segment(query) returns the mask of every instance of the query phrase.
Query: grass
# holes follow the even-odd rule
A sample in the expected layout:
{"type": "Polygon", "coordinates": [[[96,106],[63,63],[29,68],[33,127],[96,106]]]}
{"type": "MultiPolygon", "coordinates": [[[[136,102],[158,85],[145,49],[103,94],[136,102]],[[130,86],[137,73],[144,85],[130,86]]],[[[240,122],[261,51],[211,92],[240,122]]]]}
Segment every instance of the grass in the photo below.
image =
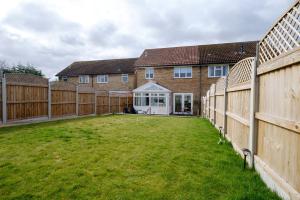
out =
{"type": "Polygon", "coordinates": [[[269,190],[253,170],[242,170],[243,161],[233,150],[229,144],[218,145],[218,135],[216,130],[205,120],[193,117],[155,117],[131,115],[117,116],[94,117],[5,128],[0,129],[0,199],[173,199],[245,199],[278,199],[277,195],[269,190]]]}

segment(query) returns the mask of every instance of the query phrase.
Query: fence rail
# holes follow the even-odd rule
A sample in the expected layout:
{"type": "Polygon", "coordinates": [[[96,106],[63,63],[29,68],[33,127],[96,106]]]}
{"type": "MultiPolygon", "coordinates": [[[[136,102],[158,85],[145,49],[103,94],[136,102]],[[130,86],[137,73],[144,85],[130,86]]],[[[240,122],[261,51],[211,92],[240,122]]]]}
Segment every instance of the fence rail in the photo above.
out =
{"type": "Polygon", "coordinates": [[[0,105],[0,120],[2,124],[19,122],[25,120],[36,120],[58,118],[73,116],[77,116],[98,114],[119,113],[123,112],[125,108],[132,108],[132,95],[128,92],[114,92],[114,95],[110,97],[108,92],[101,91],[97,91],[93,88],[89,87],[81,87],[71,83],[65,82],[49,82],[48,79],[28,74],[6,74],[5,77],[0,80],[0,105]]]}

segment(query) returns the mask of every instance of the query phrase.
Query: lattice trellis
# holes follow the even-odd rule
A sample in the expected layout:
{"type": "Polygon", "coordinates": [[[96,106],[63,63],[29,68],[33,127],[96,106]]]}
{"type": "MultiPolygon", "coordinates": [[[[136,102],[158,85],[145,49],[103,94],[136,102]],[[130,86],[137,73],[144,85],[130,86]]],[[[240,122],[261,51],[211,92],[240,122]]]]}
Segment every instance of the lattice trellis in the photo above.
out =
{"type": "Polygon", "coordinates": [[[250,57],[240,61],[236,64],[233,66],[228,75],[228,87],[230,87],[245,83],[248,83],[251,79],[251,72],[255,59],[254,57],[250,57]]]}
{"type": "Polygon", "coordinates": [[[300,46],[300,0],[297,0],[293,5],[278,21],[270,30],[260,42],[259,45],[260,53],[259,57],[259,61],[261,64],[270,60],[278,56],[295,48],[300,46]]]}

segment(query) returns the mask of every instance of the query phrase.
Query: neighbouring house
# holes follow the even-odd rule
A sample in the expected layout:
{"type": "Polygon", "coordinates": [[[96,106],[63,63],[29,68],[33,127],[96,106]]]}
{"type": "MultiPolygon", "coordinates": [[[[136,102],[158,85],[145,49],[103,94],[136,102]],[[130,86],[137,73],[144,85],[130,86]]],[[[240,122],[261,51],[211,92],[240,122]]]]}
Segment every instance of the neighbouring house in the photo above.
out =
{"type": "Polygon", "coordinates": [[[159,114],[192,114],[196,115],[201,113],[201,98],[209,88],[211,84],[215,83],[219,77],[226,76],[230,68],[239,61],[247,57],[255,56],[257,41],[251,41],[249,42],[244,42],[204,45],[165,48],[151,49],[146,49],[138,59],[135,64],[136,67],[137,87],[133,92],[134,98],[134,108],[144,113],[159,114]]]}
{"type": "Polygon", "coordinates": [[[227,43],[221,44],[201,45],[177,47],[150,49],[146,49],[139,58],[116,59],[108,60],[85,61],[75,62],[57,74],[60,81],[66,81],[95,88],[96,90],[110,92],[133,92],[133,100],[134,108],[141,113],[156,114],[190,114],[197,115],[201,113],[202,105],[201,98],[209,88],[211,84],[215,83],[219,77],[226,76],[230,68],[239,61],[248,57],[255,56],[257,40],[247,42],[227,43]]]}
{"type": "Polygon", "coordinates": [[[124,59],[99,60],[89,61],[81,61],[75,62],[57,74],[57,75],[61,81],[66,81],[70,82],[84,86],[92,87],[99,91],[107,91],[105,92],[114,91],[132,91],[136,87],[136,83],[135,68],[134,64],[137,58],[128,58],[124,59]]]}

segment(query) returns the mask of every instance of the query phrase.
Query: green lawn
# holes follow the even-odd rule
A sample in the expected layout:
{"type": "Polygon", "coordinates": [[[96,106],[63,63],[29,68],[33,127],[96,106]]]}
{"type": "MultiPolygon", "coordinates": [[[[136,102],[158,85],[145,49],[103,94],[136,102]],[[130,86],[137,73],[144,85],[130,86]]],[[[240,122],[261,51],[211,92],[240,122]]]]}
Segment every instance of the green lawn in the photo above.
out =
{"type": "Polygon", "coordinates": [[[94,117],[5,128],[0,129],[0,199],[172,199],[206,199],[278,199],[275,193],[270,192],[253,170],[242,170],[243,161],[233,150],[229,144],[218,145],[218,132],[205,120],[194,117],[162,117],[130,115],[116,116],[94,117]]]}

